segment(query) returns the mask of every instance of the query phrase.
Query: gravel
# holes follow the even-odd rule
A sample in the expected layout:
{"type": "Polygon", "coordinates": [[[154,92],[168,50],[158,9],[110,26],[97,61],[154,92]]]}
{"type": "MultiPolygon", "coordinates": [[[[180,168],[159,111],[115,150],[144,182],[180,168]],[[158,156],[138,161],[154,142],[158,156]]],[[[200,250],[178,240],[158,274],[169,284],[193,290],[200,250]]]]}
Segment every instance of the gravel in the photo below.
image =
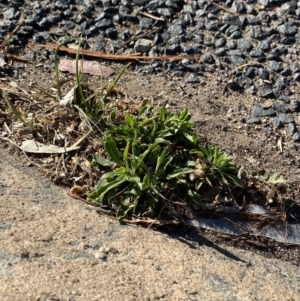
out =
{"type": "MultiPolygon", "coordinates": [[[[86,40],[85,48],[110,53],[127,54],[137,52],[150,56],[165,55],[196,55],[198,60],[183,60],[177,64],[150,62],[144,66],[137,66],[137,72],[152,70],[151,72],[163,72],[161,67],[166,67],[170,73],[180,70],[183,85],[198,84],[204,72],[217,72],[226,84],[229,74],[234,74],[234,80],[230,83],[232,90],[253,95],[254,101],[253,114],[246,117],[248,124],[259,124],[252,117],[270,116],[269,124],[283,129],[292,122],[296,123],[292,115],[300,111],[300,104],[295,86],[300,80],[299,44],[300,40],[300,2],[281,0],[267,0],[225,1],[223,9],[205,0],[192,1],[176,0],[153,0],[149,1],[139,0],[130,1],[124,0],[60,0],[28,1],[9,0],[0,2],[0,35],[3,37],[14,28],[22,12],[26,15],[25,21],[12,41],[12,50],[21,50],[30,41],[37,43],[53,42],[53,38],[62,41],[70,37],[73,44],[81,34],[86,40]],[[266,110],[258,107],[266,99],[275,99],[273,107],[266,110]],[[282,113],[287,114],[282,121],[282,113]],[[284,101],[285,105],[277,102],[284,101]],[[237,70],[242,65],[246,66],[237,70]]],[[[50,52],[44,52],[49,63],[54,62],[50,52]]],[[[297,138],[298,132],[293,135],[297,138]]]]}

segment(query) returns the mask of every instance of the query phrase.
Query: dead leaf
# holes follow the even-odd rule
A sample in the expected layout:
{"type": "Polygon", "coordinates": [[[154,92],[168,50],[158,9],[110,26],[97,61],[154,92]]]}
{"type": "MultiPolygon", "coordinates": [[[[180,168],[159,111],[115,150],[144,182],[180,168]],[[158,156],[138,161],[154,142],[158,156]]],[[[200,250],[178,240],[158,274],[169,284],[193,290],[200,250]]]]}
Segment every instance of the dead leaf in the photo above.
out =
{"type": "MultiPolygon", "coordinates": [[[[115,72],[110,67],[102,66],[101,67],[99,63],[91,61],[85,61],[79,60],[78,63],[78,67],[80,71],[80,72],[99,76],[104,76],[102,77],[107,78],[113,74],[115,72]]],[[[64,72],[68,72],[72,74],[76,74],[76,60],[65,59],[61,59],[59,63],[59,70],[64,72]]]]}
{"type": "Polygon", "coordinates": [[[20,147],[21,150],[25,152],[32,153],[55,154],[54,153],[58,154],[62,154],[68,152],[79,149],[81,147],[79,146],[65,147],[61,147],[54,145],[46,145],[42,143],[38,142],[34,140],[25,140],[20,147]]]}
{"type": "Polygon", "coordinates": [[[60,103],[59,101],[60,106],[72,106],[72,104],[74,97],[74,93],[76,88],[77,88],[76,86],[72,88],[65,96],[61,98],[60,103]]]}

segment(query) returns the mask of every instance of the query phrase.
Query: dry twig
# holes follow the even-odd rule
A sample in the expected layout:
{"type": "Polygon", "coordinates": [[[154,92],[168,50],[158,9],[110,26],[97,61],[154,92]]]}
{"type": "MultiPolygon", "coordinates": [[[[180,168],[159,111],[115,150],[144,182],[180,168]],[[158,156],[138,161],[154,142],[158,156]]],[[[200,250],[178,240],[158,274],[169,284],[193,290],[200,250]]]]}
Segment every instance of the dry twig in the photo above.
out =
{"type": "Polygon", "coordinates": [[[230,9],[227,8],[222,5],[219,4],[214,1],[209,1],[210,3],[227,12],[235,16],[239,17],[240,15],[239,13],[235,12],[230,9]]]}
{"type": "Polygon", "coordinates": [[[134,13],[142,15],[155,20],[158,21],[165,21],[165,19],[161,17],[157,17],[151,14],[137,10],[138,9],[134,9],[134,13]]]}
{"type": "MultiPolygon", "coordinates": [[[[195,56],[182,56],[178,55],[170,56],[158,56],[154,57],[144,56],[138,53],[126,55],[118,54],[109,54],[101,52],[81,49],[78,53],[87,57],[93,57],[110,60],[124,61],[141,60],[180,60],[187,59],[196,60],[199,58],[195,56]]],[[[32,44],[32,46],[42,48],[57,49],[58,46],[55,44],[32,44]]],[[[77,50],[66,47],[61,47],[60,46],[59,51],[64,51],[69,53],[70,54],[77,54],[77,50]]]]}

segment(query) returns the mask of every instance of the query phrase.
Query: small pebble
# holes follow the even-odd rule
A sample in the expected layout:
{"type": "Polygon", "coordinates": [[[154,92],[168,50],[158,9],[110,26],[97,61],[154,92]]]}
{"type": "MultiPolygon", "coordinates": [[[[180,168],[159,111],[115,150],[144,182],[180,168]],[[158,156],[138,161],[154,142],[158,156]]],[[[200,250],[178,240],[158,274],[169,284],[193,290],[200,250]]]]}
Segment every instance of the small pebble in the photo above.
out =
{"type": "Polygon", "coordinates": [[[95,258],[98,259],[103,259],[103,260],[107,258],[107,255],[103,252],[100,251],[95,253],[95,258]]]}

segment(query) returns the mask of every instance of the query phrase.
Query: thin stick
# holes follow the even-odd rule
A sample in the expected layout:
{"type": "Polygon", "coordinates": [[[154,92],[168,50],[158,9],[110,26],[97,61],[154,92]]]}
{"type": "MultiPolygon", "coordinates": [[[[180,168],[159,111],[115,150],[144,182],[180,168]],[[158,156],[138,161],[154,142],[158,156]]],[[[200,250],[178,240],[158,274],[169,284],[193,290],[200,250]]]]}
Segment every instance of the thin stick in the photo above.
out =
{"type": "Polygon", "coordinates": [[[134,9],[134,12],[137,14],[139,14],[155,20],[158,21],[165,21],[165,18],[159,17],[157,17],[151,14],[137,10],[138,9],[134,9]]]}
{"type": "Polygon", "coordinates": [[[222,5],[219,4],[214,1],[209,1],[210,3],[229,13],[238,17],[240,16],[240,14],[231,10],[227,8],[222,5]]]}
{"type": "MultiPolygon", "coordinates": [[[[187,59],[196,60],[200,58],[196,56],[181,56],[177,55],[173,56],[157,56],[155,57],[143,56],[138,53],[134,54],[127,55],[115,54],[108,54],[101,52],[81,49],[79,54],[84,55],[89,57],[93,57],[100,58],[110,60],[129,61],[136,60],[180,60],[187,59]]],[[[57,49],[57,45],[55,44],[30,44],[35,47],[42,48],[57,49]]],[[[69,53],[70,54],[76,54],[78,50],[65,47],[60,47],[59,51],[64,51],[69,53]]]]}

